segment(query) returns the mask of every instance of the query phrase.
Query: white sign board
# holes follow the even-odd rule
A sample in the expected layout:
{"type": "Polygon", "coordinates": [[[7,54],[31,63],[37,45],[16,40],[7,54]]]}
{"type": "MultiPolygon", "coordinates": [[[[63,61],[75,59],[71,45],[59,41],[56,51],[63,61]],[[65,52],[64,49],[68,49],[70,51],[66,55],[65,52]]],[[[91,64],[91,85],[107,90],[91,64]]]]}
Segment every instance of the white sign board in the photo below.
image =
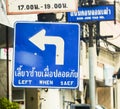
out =
{"type": "Polygon", "coordinates": [[[33,14],[37,13],[35,14],[44,13],[59,12],[66,12],[77,11],[78,5],[78,0],[7,0],[7,14],[33,14]]]}

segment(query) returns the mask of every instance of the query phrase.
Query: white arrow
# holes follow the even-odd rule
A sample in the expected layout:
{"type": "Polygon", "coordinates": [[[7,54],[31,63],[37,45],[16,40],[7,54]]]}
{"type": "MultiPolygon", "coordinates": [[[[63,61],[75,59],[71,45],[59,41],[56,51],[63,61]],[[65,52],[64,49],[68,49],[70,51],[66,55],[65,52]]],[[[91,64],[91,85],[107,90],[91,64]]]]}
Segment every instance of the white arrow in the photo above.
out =
{"type": "Polygon", "coordinates": [[[32,43],[42,50],[45,50],[45,44],[49,44],[57,46],[56,47],[56,64],[59,65],[63,65],[64,63],[64,41],[61,37],[55,36],[46,37],[45,35],[46,31],[44,29],[42,30],[41,31],[37,33],[33,36],[30,38],[29,39],[32,43]]]}

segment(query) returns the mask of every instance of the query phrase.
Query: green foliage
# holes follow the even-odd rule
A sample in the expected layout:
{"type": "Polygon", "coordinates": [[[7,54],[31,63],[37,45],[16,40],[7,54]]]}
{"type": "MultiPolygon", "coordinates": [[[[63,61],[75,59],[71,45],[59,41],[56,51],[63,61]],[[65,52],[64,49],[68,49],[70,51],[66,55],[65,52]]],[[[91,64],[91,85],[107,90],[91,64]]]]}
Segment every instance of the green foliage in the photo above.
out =
{"type": "Polygon", "coordinates": [[[7,98],[0,98],[0,109],[19,109],[19,104],[14,102],[10,102],[7,98]]]}

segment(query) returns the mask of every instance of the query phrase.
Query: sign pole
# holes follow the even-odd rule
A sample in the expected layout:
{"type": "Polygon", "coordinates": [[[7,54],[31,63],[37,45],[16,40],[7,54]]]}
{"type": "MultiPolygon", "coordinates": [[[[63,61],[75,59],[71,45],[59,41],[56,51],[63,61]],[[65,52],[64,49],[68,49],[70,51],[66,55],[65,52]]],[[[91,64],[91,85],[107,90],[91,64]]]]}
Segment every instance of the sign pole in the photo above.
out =
{"type": "MultiPolygon", "coordinates": [[[[95,62],[94,64],[95,60],[94,46],[93,39],[93,31],[92,33],[93,27],[93,23],[89,23],[89,89],[90,99],[91,109],[95,109],[95,104],[96,106],[95,100],[96,102],[95,97],[95,79],[94,75],[95,71],[95,62]]],[[[92,7],[93,0],[89,0],[88,2],[90,7],[91,5],[92,7]]]]}
{"type": "Polygon", "coordinates": [[[93,34],[92,33],[93,25],[91,22],[89,25],[89,91],[90,97],[91,109],[95,109],[95,79],[94,75],[95,71],[95,56],[96,58],[95,53],[93,41],[93,34]]]}

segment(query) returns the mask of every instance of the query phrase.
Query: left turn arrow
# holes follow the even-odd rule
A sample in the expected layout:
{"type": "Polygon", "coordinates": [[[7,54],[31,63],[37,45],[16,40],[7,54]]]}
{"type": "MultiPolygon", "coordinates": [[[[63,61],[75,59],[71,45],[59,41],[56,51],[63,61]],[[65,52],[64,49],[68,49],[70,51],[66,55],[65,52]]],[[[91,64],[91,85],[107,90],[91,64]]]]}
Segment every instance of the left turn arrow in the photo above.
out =
{"type": "Polygon", "coordinates": [[[56,65],[63,65],[64,63],[64,42],[63,38],[62,38],[59,36],[48,36],[50,37],[45,36],[46,31],[47,30],[43,29],[30,38],[29,39],[33,44],[42,50],[45,50],[45,44],[54,45],[56,46],[56,65]]]}

